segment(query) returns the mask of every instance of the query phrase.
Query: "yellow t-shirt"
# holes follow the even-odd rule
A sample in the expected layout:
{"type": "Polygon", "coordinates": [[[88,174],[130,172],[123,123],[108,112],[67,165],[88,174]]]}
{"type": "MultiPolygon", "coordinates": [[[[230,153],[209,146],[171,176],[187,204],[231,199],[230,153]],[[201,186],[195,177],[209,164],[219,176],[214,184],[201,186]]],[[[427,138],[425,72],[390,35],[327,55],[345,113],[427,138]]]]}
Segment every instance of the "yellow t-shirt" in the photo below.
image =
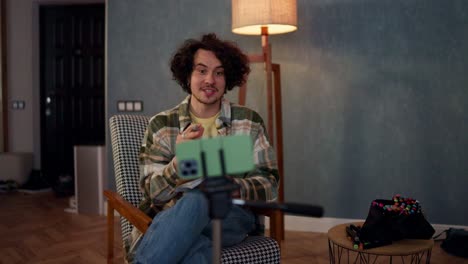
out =
{"type": "Polygon", "coordinates": [[[218,131],[216,127],[216,120],[220,115],[221,112],[219,112],[215,115],[213,117],[207,118],[200,118],[196,116],[190,111],[190,116],[193,124],[200,124],[203,126],[204,130],[203,137],[206,138],[214,137],[218,136],[218,131]]]}

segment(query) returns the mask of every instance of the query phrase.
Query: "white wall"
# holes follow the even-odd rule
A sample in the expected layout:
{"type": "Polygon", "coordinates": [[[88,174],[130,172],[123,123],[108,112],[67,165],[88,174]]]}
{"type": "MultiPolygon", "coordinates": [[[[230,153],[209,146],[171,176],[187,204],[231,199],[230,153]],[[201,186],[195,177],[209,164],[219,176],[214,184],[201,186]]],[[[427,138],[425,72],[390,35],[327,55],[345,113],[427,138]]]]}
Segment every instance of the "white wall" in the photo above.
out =
{"type": "Polygon", "coordinates": [[[33,100],[32,77],[33,73],[32,48],[32,5],[30,0],[11,0],[7,2],[7,51],[8,49],[7,60],[8,69],[7,71],[8,103],[14,100],[20,100],[25,101],[26,106],[24,110],[16,110],[8,109],[8,132],[9,136],[8,149],[12,152],[33,152],[33,110],[35,103],[33,100]]]}

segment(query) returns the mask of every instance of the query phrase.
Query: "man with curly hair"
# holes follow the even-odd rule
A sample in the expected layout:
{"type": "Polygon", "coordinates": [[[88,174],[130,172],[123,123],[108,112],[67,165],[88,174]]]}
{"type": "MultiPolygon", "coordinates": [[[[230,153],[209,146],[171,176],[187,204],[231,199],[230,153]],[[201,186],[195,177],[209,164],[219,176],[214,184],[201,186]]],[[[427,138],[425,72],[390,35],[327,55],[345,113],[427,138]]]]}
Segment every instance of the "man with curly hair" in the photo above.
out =
{"type": "MultiPolygon", "coordinates": [[[[211,137],[231,135],[250,135],[254,144],[254,155],[255,169],[247,173],[228,176],[241,187],[232,193],[233,197],[249,200],[276,201],[279,179],[275,154],[267,138],[263,121],[259,114],[248,108],[231,103],[223,97],[225,93],[243,84],[250,71],[248,59],[234,43],[220,40],[215,34],[202,35],[201,40],[189,39],[177,50],[171,61],[171,69],[174,79],[188,95],[180,104],[173,108],[155,115],[150,121],[140,150],[140,184],[145,198],[140,208],[154,215],[152,223],[146,233],[131,246],[131,250],[136,250],[135,263],[210,263],[212,255],[211,226],[207,201],[203,193],[198,188],[178,194],[175,190],[184,181],[178,176],[175,144],[204,137],[211,137]]],[[[255,216],[249,209],[234,205],[222,223],[222,247],[228,247],[241,242],[256,226],[255,216]]]]}

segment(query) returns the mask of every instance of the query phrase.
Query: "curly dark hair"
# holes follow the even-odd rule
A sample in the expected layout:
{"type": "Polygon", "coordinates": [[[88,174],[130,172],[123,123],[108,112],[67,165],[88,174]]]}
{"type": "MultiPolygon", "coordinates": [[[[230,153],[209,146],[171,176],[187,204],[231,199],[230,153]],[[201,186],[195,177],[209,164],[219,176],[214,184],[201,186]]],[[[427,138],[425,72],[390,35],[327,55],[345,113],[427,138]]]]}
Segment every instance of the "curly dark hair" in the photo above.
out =
{"type": "Polygon", "coordinates": [[[188,81],[192,73],[195,53],[200,49],[208,50],[213,52],[222,65],[225,73],[226,91],[231,91],[234,87],[243,85],[246,77],[250,72],[249,62],[247,56],[239,49],[235,43],[227,41],[220,40],[213,32],[202,36],[201,40],[191,39],[186,40],[173,56],[170,62],[170,68],[174,79],[187,93],[191,94],[190,87],[188,81]]]}

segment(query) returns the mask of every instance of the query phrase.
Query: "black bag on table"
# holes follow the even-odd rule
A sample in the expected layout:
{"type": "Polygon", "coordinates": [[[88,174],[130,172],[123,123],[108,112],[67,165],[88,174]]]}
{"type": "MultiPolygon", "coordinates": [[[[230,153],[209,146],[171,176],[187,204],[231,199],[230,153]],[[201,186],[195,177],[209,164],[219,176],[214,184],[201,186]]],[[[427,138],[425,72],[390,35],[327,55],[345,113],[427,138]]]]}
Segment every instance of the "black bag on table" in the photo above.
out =
{"type": "Polygon", "coordinates": [[[367,218],[361,229],[360,235],[360,239],[366,241],[395,241],[403,239],[430,239],[435,231],[431,224],[426,219],[421,209],[421,207],[418,201],[410,198],[404,198],[396,194],[391,200],[377,199],[372,202],[370,208],[367,218]]]}

